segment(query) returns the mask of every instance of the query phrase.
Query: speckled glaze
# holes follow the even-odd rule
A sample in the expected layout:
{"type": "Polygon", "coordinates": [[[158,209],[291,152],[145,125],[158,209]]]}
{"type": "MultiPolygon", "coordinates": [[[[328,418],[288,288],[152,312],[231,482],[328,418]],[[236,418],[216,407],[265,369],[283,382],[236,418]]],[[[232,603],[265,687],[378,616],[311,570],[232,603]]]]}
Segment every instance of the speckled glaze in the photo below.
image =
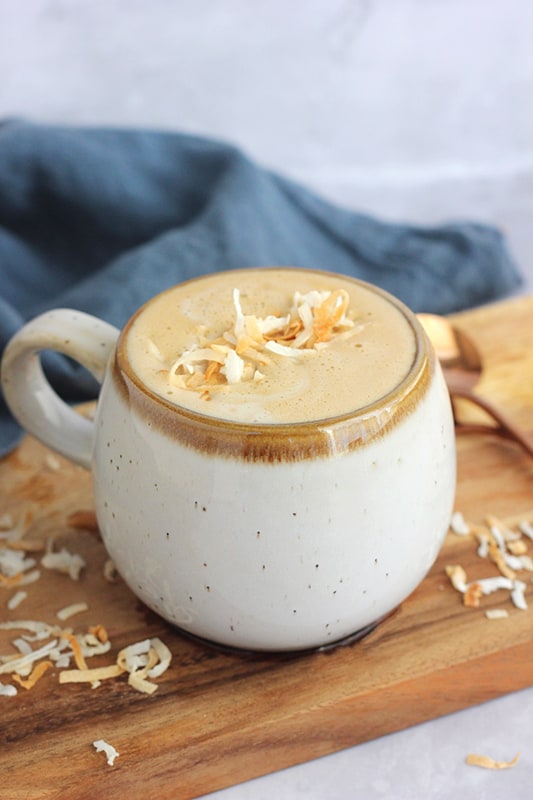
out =
{"type": "MultiPolygon", "coordinates": [[[[418,585],[433,564],[447,529],[455,493],[455,455],[453,421],[446,386],[429,344],[415,317],[405,310],[417,338],[417,356],[406,380],[381,402],[347,417],[297,425],[241,425],[208,418],[179,408],[148,392],[131,372],[117,332],[89,317],[64,310],[23,330],[7,352],[3,370],[5,397],[26,428],[86,467],[89,436],[97,517],[106,547],[127,584],[153,610],[188,633],[220,645],[251,650],[282,651],[328,646],[366,628],[396,608],[418,585]],[[60,346],[104,378],[93,429],[78,435],[86,444],[61,446],[59,432],[47,437],[47,427],[58,427],[48,412],[48,425],[33,422],[45,412],[26,400],[29,364],[38,348],[50,347],[50,331],[64,330],[67,323],[69,344],[60,346]],[[91,357],[101,349],[100,362],[110,356],[108,368],[96,367],[91,357]],[[99,335],[87,350],[87,330],[90,325],[99,335]],[[83,333],[85,350],[75,344],[83,333]]],[[[61,409],[57,397],[53,405],[63,413],[59,426],[68,441],[73,412],[61,409]]],[[[33,389],[45,378],[33,376],[33,389]]]]}

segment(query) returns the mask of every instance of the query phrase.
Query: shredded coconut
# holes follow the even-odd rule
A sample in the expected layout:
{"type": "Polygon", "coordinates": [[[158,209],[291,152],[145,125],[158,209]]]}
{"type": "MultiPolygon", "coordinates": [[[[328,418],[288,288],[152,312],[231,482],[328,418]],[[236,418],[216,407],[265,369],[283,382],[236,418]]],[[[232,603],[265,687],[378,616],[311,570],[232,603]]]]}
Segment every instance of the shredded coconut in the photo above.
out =
{"type": "Polygon", "coordinates": [[[497,761],[490,757],[484,755],[474,754],[469,754],[466,759],[466,763],[469,765],[481,767],[487,769],[499,770],[513,767],[517,764],[519,757],[519,753],[511,761],[497,761]]]}
{"type": "Polygon", "coordinates": [[[498,608],[488,609],[485,612],[485,617],[490,620],[494,620],[508,618],[509,614],[508,609],[498,608]]]}
{"type": "Polygon", "coordinates": [[[27,597],[27,592],[22,590],[18,590],[8,601],[7,606],[9,610],[13,610],[17,608],[27,597]]]}
{"type": "Polygon", "coordinates": [[[41,565],[48,569],[53,569],[69,575],[71,579],[78,580],[82,569],[85,567],[85,560],[78,554],[71,554],[66,548],[62,548],[62,550],[57,552],[48,552],[41,560],[41,565]]]}
{"type": "Polygon", "coordinates": [[[271,363],[269,354],[286,358],[298,358],[316,354],[317,350],[326,345],[336,337],[345,334],[354,328],[354,322],[348,315],[349,294],[344,290],[301,293],[295,292],[292,306],[286,315],[269,315],[263,318],[243,313],[238,289],[233,290],[233,303],[235,315],[233,327],[212,341],[198,341],[175,360],[169,369],[168,380],[172,384],[202,392],[202,396],[208,399],[210,390],[217,385],[231,385],[246,381],[259,381],[265,376],[257,367],[271,363]]]}
{"type": "MultiPolygon", "coordinates": [[[[526,596],[527,583],[518,577],[518,573],[525,571],[533,572],[533,559],[528,553],[528,545],[522,537],[530,538],[526,532],[531,528],[530,523],[525,520],[511,527],[491,515],[487,515],[483,526],[469,524],[459,512],[455,512],[450,523],[450,530],[455,526],[459,530],[468,530],[474,533],[479,543],[477,553],[481,558],[490,560],[497,568],[500,574],[496,576],[483,578],[469,583],[465,571],[460,564],[446,566],[446,572],[454,588],[462,594],[464,605],[468,607],[478,607],[483,596],[501,590],[506,590],[513,605],[517,608],[524,611],[529,608],[526,596]]],[[[495,609],[484,612],[489,619],[496,619],[508,614],[505,610],[495,609]]]]}
{"type": "Polygon", "coordinates": [[[455,511],[452,515],[450,525],[451,529],[455,534],[460,535],[466,535],[470,534],[471,530],[469,525],[467,524],[463,515],[460,511],[455,511]]]}
{"type": "Polygon", "coordinates": [[[119,756],[119,752],[111,745],[103,739],[93,741],[93,745],[97,752],[104,752],[106,757],[107,763],[108,765],[113,766],[115,759],[119,756]]]}
{"type": "Polygon", "coordinates": [[[83,612],[88,610],[88,606],[86,602],[81,602],[68,605],[57,611],[56,616],[62,621],[64,621],[75,615],[83,612]]]}

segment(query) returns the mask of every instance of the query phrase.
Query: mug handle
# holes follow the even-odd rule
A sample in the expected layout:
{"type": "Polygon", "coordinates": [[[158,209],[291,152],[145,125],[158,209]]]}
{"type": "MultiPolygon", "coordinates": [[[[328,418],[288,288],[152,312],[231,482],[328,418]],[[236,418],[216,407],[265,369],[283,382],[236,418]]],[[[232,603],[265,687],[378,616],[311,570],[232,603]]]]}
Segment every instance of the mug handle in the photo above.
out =
{"type": "Polygon", "coordinates": [[[116,343],[119,333],[117,328],[95,317],[80,311],[68,309],[57,309],[40,315],[20,329],[9,342],[4,352],[1,375],[4,395],[9,408],[24,429],[52,449],[85,468],[91,468],[94,433],[94,422],[82,416],[65,403],[50,386],[41,366],[40,350],[53,350],[73,358],[89,370],[99,383],[103,381],[108,361],[116,343]]]}

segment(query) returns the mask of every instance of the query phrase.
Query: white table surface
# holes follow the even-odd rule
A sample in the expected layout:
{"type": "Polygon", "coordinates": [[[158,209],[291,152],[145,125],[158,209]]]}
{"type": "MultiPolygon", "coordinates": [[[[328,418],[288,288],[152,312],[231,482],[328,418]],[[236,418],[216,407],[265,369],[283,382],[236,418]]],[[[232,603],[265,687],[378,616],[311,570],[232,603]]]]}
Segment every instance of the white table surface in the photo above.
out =
{"type": "MultiPolygon", "coordinates": [[[[528,0],[331,0],[109,0],[0,0],[0,117],[17,116],[56,123],[134,125],[191,131],[231,140],[260,161],[298,179],[343,205],[396,220],[429,223],[468,218],[502,226],[525,278],[524,291],[533,291],[533,4],[528,0]]],[[[533,798],[533,688],[347,750],[210,795],[220,800],[383,800],[436,800],[462,797],[489,800],[533,798]],[[474,751],[505,761],[521,752],[516,768],[497,772],[465,765],[465,756],[474,751]]]]}

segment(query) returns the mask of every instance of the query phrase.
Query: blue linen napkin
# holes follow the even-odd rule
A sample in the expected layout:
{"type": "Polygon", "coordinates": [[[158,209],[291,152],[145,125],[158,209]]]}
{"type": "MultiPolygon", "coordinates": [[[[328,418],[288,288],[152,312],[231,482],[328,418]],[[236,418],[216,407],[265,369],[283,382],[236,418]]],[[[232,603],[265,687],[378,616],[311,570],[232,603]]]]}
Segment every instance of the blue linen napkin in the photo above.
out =
{"type": "MultiPolygon", "coordinates": [[[[233,146],[204,138],[168,132],[47,126],[18,121],[0,123],[0,356],[10,336],[26,321],[45,310],[62,306],[88,311],[120,327],[139,306],[156,293],[187,278],[214,271],[261,265],[289,265],[331,270],[365,279],[390,291],[416,311],[451,312],[500,298],[520,284],[520,277],[500,232],[493,227],[466,222],[427,227],[387,223],[331,204],[297,183],[258,165],[233,146]]],[[[97,386],[85,370],[61,356],[51,356],[45,364],[52,383],[67,401],[82,401],[96,396],[97,386]]],[[[0,395],[0,456],[13,449],[21,434],[0,395]]]]}

